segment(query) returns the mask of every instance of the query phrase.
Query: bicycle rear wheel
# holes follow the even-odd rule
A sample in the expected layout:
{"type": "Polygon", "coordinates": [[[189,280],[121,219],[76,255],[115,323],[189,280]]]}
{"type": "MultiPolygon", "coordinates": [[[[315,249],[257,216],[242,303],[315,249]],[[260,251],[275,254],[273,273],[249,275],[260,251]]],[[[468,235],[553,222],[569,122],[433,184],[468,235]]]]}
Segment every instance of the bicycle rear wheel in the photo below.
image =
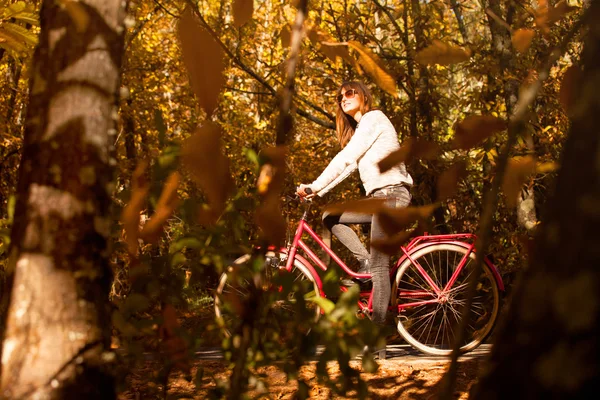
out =
{"type": "Polygon", "coordinates": [[[266,325],[263,330],[277,331],[281,340],[287,340],[298,333],[308,333],[310,327],[306,325],[290,324],[295,318],[307,317],[316,321],[322,312],[315,302],[311,301],[302,302],[305,307],[299,308],[298,301],[313,296],[320,297],[320,292],[316,281],[309,270],[298,260],[294,260],[293,269],[289,272],[282,266],[277,265],[279,260],[275,252],[268,252],[266,256],[266,264],[257,283],[256,276],[249,276],[244,270],[250,268],[247,264],[251,259],[251,255],[247,254],[235,260],[225,273],[221,275],[214,299],[215,314],[225,337],[229,337],[240,324],[247,323],[248,313],[252,318],[261,320],[254,322],[266,325]],[[287,278],[292,280],[293,291],[288,292],[284,299],[280,296],[269,304],[266,310],[257,313],[256,306],[256,291],[266,294],[283,291],[283,287],[272,284],[277,274],[291,274],[287,278]]]}
{"type": "MultiPolygon", "coordinates": [[[[459,323],[463,316],[462,308],[466,301],[468,283],[474,271],[475,255],[472,251],[453,285],[447,292],[438,296],[412,262],[407,258],[397,270],[392,290],[392,304],[395,310],[403,306],[397,317],[397,328],[402,337],[415,348],[430,355],[450,355],[459,323]]],[[[471,313],[464,340],[460,348],[463,353],[472,350],[481,344],[490,333],[497,319],[500,300],[498,285],[488,265],[484,263],[482,270],[477,279],[477,286],[471,309],[471,313]]],[[[422,267],[440,289],[444,289],[467,251],[464,247],[449,243],[442,243],[425,247],[411,254],[411,258],[422,267]]]]}

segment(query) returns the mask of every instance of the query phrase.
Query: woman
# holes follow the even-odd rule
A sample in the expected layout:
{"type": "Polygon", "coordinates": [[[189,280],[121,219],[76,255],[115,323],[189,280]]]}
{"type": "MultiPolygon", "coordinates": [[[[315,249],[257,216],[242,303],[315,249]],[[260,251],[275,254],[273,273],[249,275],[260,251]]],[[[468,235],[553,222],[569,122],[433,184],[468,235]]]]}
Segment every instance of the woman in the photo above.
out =
{"type": "MultiPolygon", "coordinates": [[[[413,182],[403,163],[385,172],[380,172],[378,162],[400,147],[397,134],[389,119],[381,111],[372,109],[372,97],[367,87],[361,82],[346,82],[341,85],[337,98],[336,133],[342,149],[333,159],[317,179],[310,184],[301,184],[297,190],[297,194],[302,197],[308,196],[306,189],[310,188],[313,194],[322,196],[338,184],[357,168],[367,196],[387,199],[388,207],[407,207],[411,198],[409,189],[413,182]]],[[[338,215],[324,215],[325,225],[357,258],[361,266],[359,273],[371,272],[373,284],[373,322],[383,326],[390,298],[389,261],[388,255],[373,248],[368,252],[355,233],[347,224],[371,223],[371,242],[384,238],[385,234],[376,216],[349,212],[338,215]]]]}

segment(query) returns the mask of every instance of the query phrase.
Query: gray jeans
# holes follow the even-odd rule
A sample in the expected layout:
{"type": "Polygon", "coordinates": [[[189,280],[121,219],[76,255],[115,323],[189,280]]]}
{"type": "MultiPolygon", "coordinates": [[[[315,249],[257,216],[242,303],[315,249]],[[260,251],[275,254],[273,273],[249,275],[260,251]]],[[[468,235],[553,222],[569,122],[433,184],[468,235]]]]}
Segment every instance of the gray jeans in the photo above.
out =
{"type": "MultiPolygon", "coordinates": [[[[373,322],[384,325],[386,313],[390,298],[391,286],[389,276],[389,264],[390,256],[373,248],[369,253],[352,228],[347,224],[371,224],[371,241],[385,238],[385,234],[378,219],[375,215],[352,212],[345,212],[340,215],[332,215],[326,212],[323,216],[323,221],[325,225],[353,254],[359,261],[368,259],[373,283],[373,322]]],[[[404,185],[397,185],[375,190],[370,196],[377,198],[387,198],[386,203],[388,207],[402,208],[409,205],[411,198],[409,190],[404,185]]]]}

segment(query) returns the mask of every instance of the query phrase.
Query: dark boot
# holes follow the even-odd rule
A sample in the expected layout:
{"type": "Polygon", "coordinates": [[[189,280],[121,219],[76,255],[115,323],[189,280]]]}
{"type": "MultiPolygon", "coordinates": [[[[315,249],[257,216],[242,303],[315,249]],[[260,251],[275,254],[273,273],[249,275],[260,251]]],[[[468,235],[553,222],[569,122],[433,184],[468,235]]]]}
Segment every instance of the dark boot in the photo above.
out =
{"type": "MultiPolygon", "coordinates": [[[[372,280],[369,278],[362,279],[356,278],[345,278],[341,280],[341,285],[348,287],[352,286],[357,283],[362,285],[370,282],[372,280]]],[[[369,263],[368,259],[359,260],[360,267],[356,272],[362,274],[370,273],[369,263]]]]}

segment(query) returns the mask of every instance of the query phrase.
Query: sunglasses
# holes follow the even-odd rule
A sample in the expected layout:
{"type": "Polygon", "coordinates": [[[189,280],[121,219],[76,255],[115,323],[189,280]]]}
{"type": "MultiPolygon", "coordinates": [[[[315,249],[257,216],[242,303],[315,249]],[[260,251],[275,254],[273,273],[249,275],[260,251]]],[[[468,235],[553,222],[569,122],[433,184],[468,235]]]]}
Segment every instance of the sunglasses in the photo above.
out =
{"type": "Polygon", "coordinates": [[[350,99],[354,98],[357,93],[358,92],[354,89],[350,89],[348,90],[342,94],[339,94],[336,99],[338,103],[341,103],[344,98],[350,99]]]}

